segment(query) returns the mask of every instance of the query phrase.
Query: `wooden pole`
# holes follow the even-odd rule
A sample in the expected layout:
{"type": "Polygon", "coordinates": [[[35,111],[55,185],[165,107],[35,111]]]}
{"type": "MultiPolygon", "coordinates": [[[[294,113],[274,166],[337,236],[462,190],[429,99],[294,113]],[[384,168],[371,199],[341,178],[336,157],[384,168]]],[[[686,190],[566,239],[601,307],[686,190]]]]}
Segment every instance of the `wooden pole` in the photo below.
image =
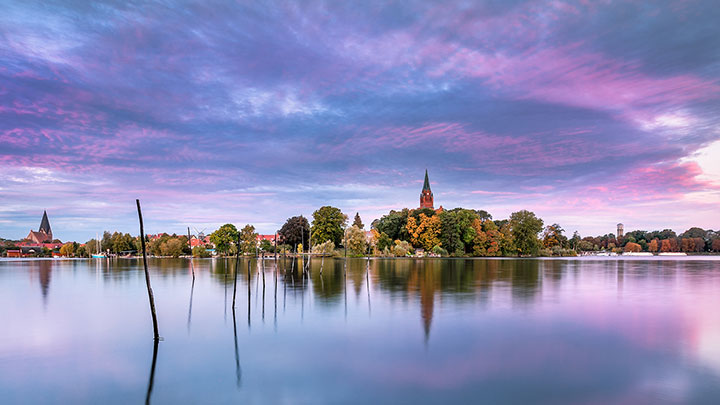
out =
{"type": "Polygon", "coordinates": [[[190,252],[191,258],[190,257],[191,266],[193,281],[194,283],[195,277],[194,266],[193,262],[192,253],[192,249],[191,238],[190,229],[189,227],[187,228],[188,232],[188,243],[190,248],[190,252]]]}
{"type": "Polygon", "coordinates": [[[237,249],[236,254],[236,264],[234,274],[234,280],[233,297],[232,308],[235,308],[236,297],[237,287],[237,275],[239,268],[239,255],[240,237],[238,233],[237,249]]]}
{"type": "Polygon", "coordinates": [[[146,284],[153,323],[154,334],[154,338],[156,341],[160,339],[159,333],[153,293],[151,286],[148,269],[146,251],[145,235],[143,221],[139,199],[136,199],[136,203],[138,212],[140,226],[141,248],[142,246],[144,270],[146,284]]]}

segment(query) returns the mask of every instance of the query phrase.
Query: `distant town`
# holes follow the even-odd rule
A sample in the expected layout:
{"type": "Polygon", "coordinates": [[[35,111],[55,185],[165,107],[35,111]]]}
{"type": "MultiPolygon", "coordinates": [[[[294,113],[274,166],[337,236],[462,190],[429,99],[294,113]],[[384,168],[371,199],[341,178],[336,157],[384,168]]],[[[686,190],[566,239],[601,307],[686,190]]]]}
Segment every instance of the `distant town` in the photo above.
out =
{"type": "MultiPolygon", "coordinates": [[[[146,235],[148,254],[157,257],[207,257],[232,255],[299,254],[307,253],[332,256],[427,257],[517,257],[598,255],[669,255],[708,254],[720,252],[720,232],[693,227],[680,234],[668,229],[651,231],[637,230],[625,232],[623,223],[617,224],[616,233],[583,237],[577,232],[568,237],[560,224],[547,224],[532,212],[524,210],[512,213],[508,219],[494,219],[487,211],[461,208],[445,209],[441,206],[436,209],[428,174],[426,170],[418,208],[392,211],[366,226],[357,212],[348,227],[349,217],[338,208],[324,205],[312,214],[312,223],[302,215],[289,218],[275,234],[258,234],[250,223],[239,229],[233,224],[226,224],[209,234],[198,232],[180,235],[164,233],[146,235]]],[[[0,255],[7,257],[73,257],[80,258],[133,257],[141,253],[140,238],[126,233],[104,231],[103,236],[83,242],[54,239],[47,212],[43,212],[38,231],[31,230],[23,240],[0,239],[0,255]]]]}

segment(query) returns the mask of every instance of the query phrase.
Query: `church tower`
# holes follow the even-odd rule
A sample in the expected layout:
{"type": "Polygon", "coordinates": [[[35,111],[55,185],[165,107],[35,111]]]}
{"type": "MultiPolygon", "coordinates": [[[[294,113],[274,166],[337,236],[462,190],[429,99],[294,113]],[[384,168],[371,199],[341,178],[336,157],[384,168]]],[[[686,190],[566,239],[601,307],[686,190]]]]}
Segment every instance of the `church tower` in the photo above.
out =
{"type": "Polygon", "coordinates": [[[428,173],[426,168],[424,183],[423,188],[421,192],[420,199],[420,208],[427,208],[434,209],[434,203],[433,194],[430,188],[428,173]]]}

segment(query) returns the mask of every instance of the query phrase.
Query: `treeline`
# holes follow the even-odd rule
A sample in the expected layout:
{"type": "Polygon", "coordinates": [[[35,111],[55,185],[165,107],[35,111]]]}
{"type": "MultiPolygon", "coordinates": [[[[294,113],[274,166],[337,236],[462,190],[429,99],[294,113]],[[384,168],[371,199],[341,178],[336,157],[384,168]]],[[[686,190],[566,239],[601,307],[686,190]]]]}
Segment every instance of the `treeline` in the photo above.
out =
{"type": "MultiPolygon", "coordinates": [[[[91,257],[93,254],[100,253],[120,255],[131,255],[140,253],[142,248],[140,238],[131,235],[127,233],[116,232],[112,233],[105,231],[101,240],[91,239],[83,245],[73,242],[66,243],[60,249],[60,254],[67,257],[91,257]]],[[[167,256],[176,257],[193,254],[199,257],[209,257],[210,255],[206,250],[211,246],[197,246],[191,251],[187,236],[181,235],[163,233],[154,237],[146,237],[146,242],[147,254],[155,256],[167,256]]]]}
{"type": "Polygon", "coordinates": [[[580,239],[578,235],[573,242],[578,251],[598,251],[603,250],[619,252],[621,251],[632,252],[682,252],[689,253],[712,252],[720,252],[720,231],[707,230],[697,227],[693,227],[679,235],[669,229],[658,231],[647,231],[637,230],[625,233],[622,237],[618,237],[612,233],[596,237],[587,237],[580,239]]]}

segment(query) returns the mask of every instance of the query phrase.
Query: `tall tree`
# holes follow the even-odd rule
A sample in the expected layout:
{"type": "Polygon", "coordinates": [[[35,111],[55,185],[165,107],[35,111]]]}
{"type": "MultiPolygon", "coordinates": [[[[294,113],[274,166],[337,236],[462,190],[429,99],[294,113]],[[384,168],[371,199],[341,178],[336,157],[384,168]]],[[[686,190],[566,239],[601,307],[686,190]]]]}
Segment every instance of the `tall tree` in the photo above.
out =
{"type": "Polygon", "coordinates": [[[303,242],[307,245],[310,238],[310,226],[307,218],[301,215],[292,217],[287,220],[278,233],[279,237],[283,243],[293,247],[303,243],[303,242]]]}
{"type": "Polygon", "coordinates": [[[526,210],[522,210],[517,212],[512,213],[510,217],[510,227],[517,249],[521,255],[529,255],[536,256],[539,252],[540,242],[537,235],[543,230],[543,220],[539,218],[532,212],[526,210]]]}
{"type": "Polygon", "coordinates": [[[225,224],[218,229],[209,236],[210,240],[215,246],[217,252],[223,254],[228,253],[238,237],[238,232],[236,227],[232,224],[225,224]]]}
{"type": "Polygon", "coordinates": [[[240,232],[240,251],[244,254],[251,254],[255,252],[257,244],[257,234],[254,226],[248,224],[243,227],[240,232]]]}
{"type": "Polygon", "coordinates": [[[364,229],[364,224],[363,224],[359,215],[359,212],[356,212],[356,214],[354,218],[353,225],[354,226],[358,227],[360,229],[364,229]]]}
{"type": "Polygon", "coordinates": [[[348,250],[350,251],[352,255],[362,255],[366,252],[367,246],[367,240],[364,231],[360,228],[354,225],[345,230],[345,238],[347,245],[348,250]]]}
{"type": "Polygon", "coordinates": [[[392,240],[409,240],[409,235],[406,228],[408,216],[409,216],[409,211],[407,208],[400,211],[391,210],[388,214],[373,222],[373,226],[380,234],[384,233],[392,240]]]}
{"type": "Polygon", "coordinates": [[[420,247],[429,252],[436,246],[441,246],[440,236],[442,224],[439,216],[435,215],[429,217],[424,214],[426,213],[420,213],[418,221],[414,216],[409,216],[407,224],[407,229],[410,236],[410,241],[414,247],[420,247]]]}
{"type": "Polygon", "coordinates": [[[344,228],[347,222],[347,216],[341,212],[338,208],[330,206],[324,206],[313,213],[313,219],[311,231],[312,241],[315,245],[330,240],[334,242],[336,246],[341,244],[343,237],[344,228]]]}

